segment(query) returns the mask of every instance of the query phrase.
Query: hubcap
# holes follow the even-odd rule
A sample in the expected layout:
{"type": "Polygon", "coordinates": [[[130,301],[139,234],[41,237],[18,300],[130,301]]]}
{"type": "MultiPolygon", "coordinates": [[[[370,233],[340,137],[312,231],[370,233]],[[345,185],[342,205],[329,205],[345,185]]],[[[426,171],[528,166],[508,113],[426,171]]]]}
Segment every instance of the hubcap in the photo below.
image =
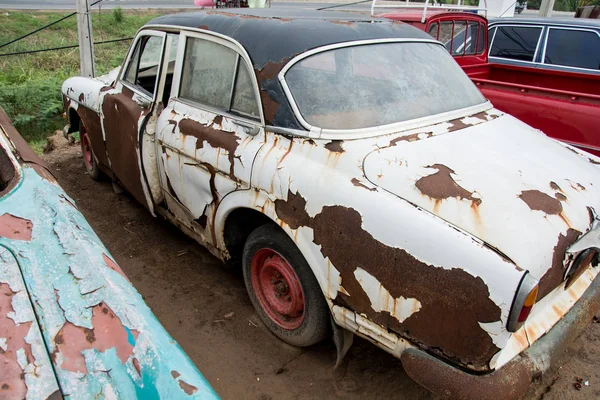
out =
{"type": "Polygon", "coordinates": [[[91,144],[88,134],[86,130],[82,125],[80,136],[82,151],[85,165],[90,171],[93,167],[93,156],[91,144]]]}
{"type": "Polygon", "coordinates": [[[261,307],[271,320],[281,327],[287,330],[293,330],[300,326],[304,319],[304,297],[300,282],[294,270],[282,256],[273,250],[265,248],[255,252],[251,262],[251,279],[254,292],[261,307]]]}

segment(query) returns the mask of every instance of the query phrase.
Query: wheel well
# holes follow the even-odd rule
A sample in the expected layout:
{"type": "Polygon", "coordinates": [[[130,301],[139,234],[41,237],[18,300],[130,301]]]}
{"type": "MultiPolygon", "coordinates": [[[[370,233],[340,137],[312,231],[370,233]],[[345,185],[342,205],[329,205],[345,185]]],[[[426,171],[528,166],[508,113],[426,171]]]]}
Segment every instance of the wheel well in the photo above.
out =
{"type": "Polygon", "coordinates": [[[249,235],[257,228],[265,224],[275,224],[271,219],[258,211],[248,208],[238,208],[230,213],[226,219],[224,231],[224,239],[225,245],[230,255],[229,264],[240,267],[242,259],[244,245],[249,235]]]}
{"type": "Polygon", "coordinates": [[[72,108],[69,108],[68,113],[68,120],[70,125],[69,132],[70,133],[77,132],[79,131],[80,123],[80,117],[76,110],[72,108]]]}

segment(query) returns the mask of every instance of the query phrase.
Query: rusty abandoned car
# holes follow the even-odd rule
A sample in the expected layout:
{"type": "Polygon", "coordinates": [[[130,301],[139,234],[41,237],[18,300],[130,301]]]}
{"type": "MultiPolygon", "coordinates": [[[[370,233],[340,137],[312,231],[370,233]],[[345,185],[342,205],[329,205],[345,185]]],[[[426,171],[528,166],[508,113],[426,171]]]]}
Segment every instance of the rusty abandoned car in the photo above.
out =
{"type": "Polygon", "coordinates": [[[0,399],[85,399],[96,398],[129,399],[218,399],[217,395],[184,352],[165,330],[100,241],[71,198],[63,191],[45,165],[27,145],[0,106],[0,399]]]}
{"type": "Polygon", "coordinates": [[[545,371],[559,351],[597,311],[600,186],[600,159],[554,140],[492,107],[437,40],[406,24],[336,12],[260,10],[230,10],[178,14],[154,19],[139,31],[121,68],[97,79],[72,77],[62,85],[72,132],[80,128],[85,165],[92,179],[103,173],[121,185],[153,214],[165,217],[221,258],[242,266],[249,297],[264,324],[281,340],[300,347],[314,344],[333,332],[340,359],[356,334],[400,358],[408,375],[430,390],[449,397],[515,397],[527,390],[532,378],[545,371]]]}

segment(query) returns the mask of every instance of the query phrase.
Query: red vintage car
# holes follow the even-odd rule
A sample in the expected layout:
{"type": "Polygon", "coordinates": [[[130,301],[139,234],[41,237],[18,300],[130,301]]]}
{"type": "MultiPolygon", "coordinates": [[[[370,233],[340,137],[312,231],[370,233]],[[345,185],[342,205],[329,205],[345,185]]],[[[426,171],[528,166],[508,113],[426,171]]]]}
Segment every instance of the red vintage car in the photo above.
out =
{"type": "MultiPolygon", "coordinates": [[[[568,71],[548,70],[529,66],[488,63],[488,27],[486,18],[476,14],[478,7],[461,7],[456,5],[427,7],[421,5],[383,14],[378,16],[407,23],[427,32],[443,43],[459,64],[487,98],[499,109],[509,113],[533,127],[541,130],[547,135],[596,155],[600,155],[600,137],[597,124],[600,119],[600,76],[568,71]]],[[[599,53],[600,49],[589,49],[599,53]]]]}

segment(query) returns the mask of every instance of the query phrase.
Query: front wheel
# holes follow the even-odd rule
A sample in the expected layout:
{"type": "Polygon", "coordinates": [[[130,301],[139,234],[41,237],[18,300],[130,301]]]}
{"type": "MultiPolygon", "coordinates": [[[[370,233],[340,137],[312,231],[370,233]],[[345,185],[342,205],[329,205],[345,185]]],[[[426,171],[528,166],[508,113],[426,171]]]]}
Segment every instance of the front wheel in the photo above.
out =
{"type": "Polygon", "coordinates": [[[96,158],[94,154],[89,134],[85,126],[81,120],[80,122],[80,141],[84,164],[89,175],[93,179],[98,181],[101,177],[101,172],[97,164],[96,158]]]}
{"type": "Polygon", "coordinates": [[[292,240],[278,226],[266,224],[251,233],[244,247],[243,260],[243,271],[246,287],[253,305],[263,323],[279,338],[289,344],[301,347],[313,345],[324,339],[328,335],[330,317],[327,305],[317,281],[306,261],[292,240]]]}

